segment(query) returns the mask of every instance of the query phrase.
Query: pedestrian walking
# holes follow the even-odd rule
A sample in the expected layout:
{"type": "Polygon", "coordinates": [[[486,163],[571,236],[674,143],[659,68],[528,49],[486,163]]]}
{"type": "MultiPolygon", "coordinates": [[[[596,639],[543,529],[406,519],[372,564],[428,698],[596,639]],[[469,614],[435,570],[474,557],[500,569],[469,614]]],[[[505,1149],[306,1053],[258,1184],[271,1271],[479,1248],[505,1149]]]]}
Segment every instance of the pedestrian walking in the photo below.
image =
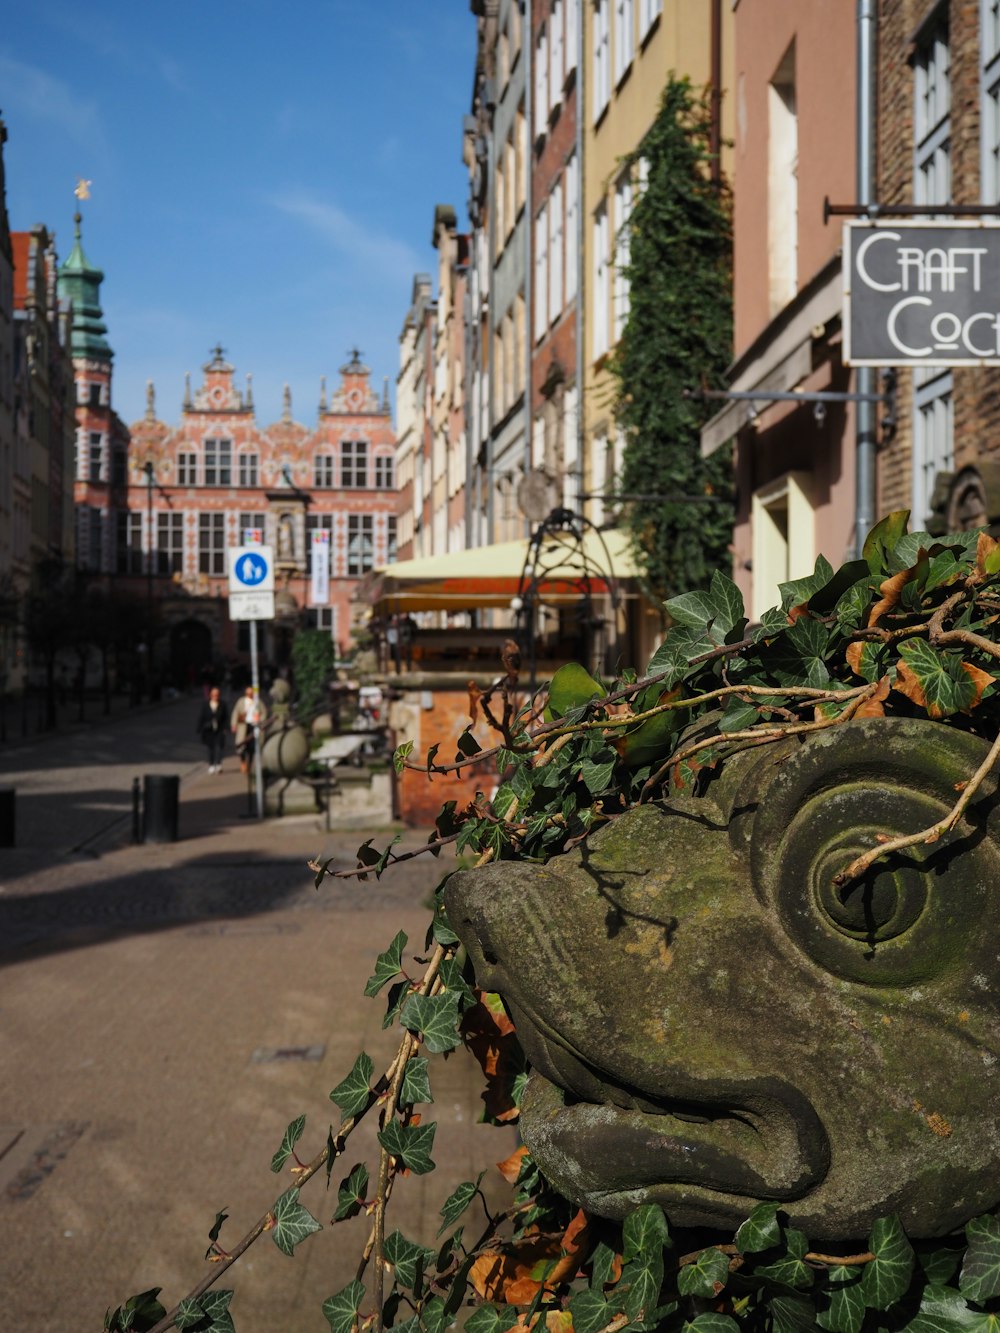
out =
{"type": "Polygon", "coordinates": [[[222,758],[225,740],[227,715],[221,700],[221,692],[217,686],[213,686],[201,707],[195,732],[200,736],[208,751],[210,773],[222,772],[222,758]]]}
{"type": "Polygon", "coordinates": [[[266,709],[264,703],[256,694],[252,685],[248,685],[243,694],[237,701],[232,711],[231,720],[231,730],[235,737],[236,752],[239,756],[241,772],[248,772],[253,759],[258,729],[266,719],[266,709]]]}

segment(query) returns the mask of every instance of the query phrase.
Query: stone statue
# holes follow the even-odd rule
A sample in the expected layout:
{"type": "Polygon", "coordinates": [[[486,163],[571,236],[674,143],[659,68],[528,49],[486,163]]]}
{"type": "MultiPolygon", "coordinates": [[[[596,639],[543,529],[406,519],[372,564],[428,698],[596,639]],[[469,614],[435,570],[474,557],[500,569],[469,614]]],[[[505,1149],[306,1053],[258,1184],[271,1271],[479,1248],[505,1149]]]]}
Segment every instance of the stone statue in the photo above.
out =
{"type": "Polygon", "coordinates": [[[641,1203],[659,1202],[674,1225],[733,1229],[759,1200],[776,1200],[813,1242],[865,1236],[873,1219],[897,1212],[911,1237],[942,1235],[1000,1203],[1000,952],[995,925],[1000,904],[1000,821],[992,778],[979,790],[953,838],[878,861],[862,881],[837,888],[833,877],[882,834],[914,833],[944,816],[987,752],[984,742],[945,724],[897,718],[851,722],[808,738],[755,747],[730,758],[702,794],[634,808],[572,851],[545,864],[501,863],[455,874],[445,893],[450,920],[469,950],[480,986],[503,994],[533,1069],[522,1103],[522,1136],[544,1172],[565,1196],[598,1214],[619,1219],[641,1203]]]}

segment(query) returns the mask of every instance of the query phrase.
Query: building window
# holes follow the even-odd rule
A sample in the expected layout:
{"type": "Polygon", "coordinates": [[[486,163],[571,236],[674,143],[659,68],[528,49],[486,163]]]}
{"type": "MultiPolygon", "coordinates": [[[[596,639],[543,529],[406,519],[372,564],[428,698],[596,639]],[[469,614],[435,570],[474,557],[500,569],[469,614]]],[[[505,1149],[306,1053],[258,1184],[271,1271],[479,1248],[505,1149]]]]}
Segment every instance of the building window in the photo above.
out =
{"type": "Polygon", "coordinates": [[[981,154],[982,202],[994,203],[1000,200],[1000,0],[981,0],[981,44],[981,154]]]}
{"type": "Polygon", "coordinates": [[[335,641],[337,625],[337,606],[332,606],[310,607],[307,612],[307,617],[311,628],[326,631],[335,641]]]}
{"type": "Polygon", "coordinates": [[[770,483],[752,496],[751,522],[753,587],[752,612],[754,619],[759,620],[767,609],[780,604],[779,585],[805,575],[813,569],[815,558],[815,522],[810,490],[812,479],[809,473],[791,473],[770,483]]]}
{"type": "Polygon", "coordinates": [[[117,488],[124,488],[127,484],[127,454],[125,448],[116,448],[112,454],[112,485],[117,488]]]}
{"type": "Polygon", "coordinates": [[[549,230],[548,243],[549,265],[549,305],[548,314],[549,322],[556,321],[563,307],[563,182],[561,176],[553,188],[548,205],[548,220],[549,230]]]}
{"type": "Polygon", "coordinates": [[[564,41],[565,63],[565,74],[567,78],[576,67],[577,59],[578,25],[578,10],[581,0],[565,0],[565,34],[564,41]]]}
{"type": "Polygon", "coordinates": [[[564,60],[563,51],[564,27],[563,0],[553,0],[550,21],[549,46],[549,93],[550,109],[560,103],[564,76],[564,60]]]}
{"type": "Polygon", "coordinates": [[[614,72],[615,84],[619,82],[631,64],[634,52],[634,0],[615,0],[614,72]]]}
{"type": "Polygon", "coordinates": [[[578,242],[579,179],[575,152],[568,161],[565,172],[565,297],[566,303],[575,297],[577,289],[578,242]]]}
{"type": "Polygon", "coordinates": [[[593,11],[593,117],[595,122],[600,119],[610,100],[611,89],[610,42],[610,0],[594,0],[593,11]]]}
{"type": "Polygon", "coordinates": [[[395,515],[388,515],[386,519],[386,559],[387,563],[395,562],[397,558],[397,519],[395,515]]]}
{"type": "Polygon", "coordinates": [[[341,486],[347,488],[363,488],[368,486],[368,442],[363,440],[344,440],[341,444],[341,486]]]}
{"type": "Polygon", "coordinates": [[[797,188],[798,138],[796,87],[796,57],[794,41],[779,64],[768,90],[768,183],[767,204],[769,298],[771,313],[775,313],[795,297],[797,289],[798,197],[797,188]]]}
{"type": "Polygon", "coordinates": [[[543,136],[547,129],[549,106],[548,67],[548,31],[543,27],[539,33],[536,45],[534,70],[535,78],[534,88],[535,94],[535,117],[534,132],[536,138],[543,136]]]}
{"type": "Polygon", "coordinates": [[[548,203],[542,207],[535,221],[534,309],[534,336],[536,341],[543,337],[547,329],[549,320],[548,291],[549,268],[548,247],[549,230],[548,225],[548,203]]]}
{"type": "Polygon", "coordinates": [[[156,547],[157,554],[156,563],[157,572],[163,576],[183,571],[184,539],[184,515],[179,513],[158,513],[157,518],[156,547]]]}
{"type": "Polygon", "coordinates": [[[198,550],[199,572],[211,576],[223,576],[226,572],[225,560],[226,554],[225,513],[200,513],[199,518],[199,545],[198,550]]]}
{"type": "Polygon", "coordinates": [[[331,489],[335,486],[334,473],[334,455],[330,453],[322,453],[314,456],[314,487],[322,489],[331,489]]]}
{"type": "Polygon", "coordinates": [[[394,471],[394,458],[390,455],[383,454],[376,456],[374,460],[375,474],[375,487],[379,489],[393,489],[395,484],[394,471]]]}
{"type": "Polygon", "coordinates": [[[240,487],[257,487],[259,483],[259,455],[255,452],[241,452],[238,456],[238,483],[240,487]]]}
{"type": "Polygon", "coordinates": [[[206,438],[204,442],[204,485],[209,486],[228,486],[232,484],[232,470],[231,466],[232,450],[232,440],[226,439],[206,438]]]}
{"type": "Polygon", "coordinates": [[[102,405],[102,386],[98,383],[89,383],[87,386],[87,402],[90,407],[97,408],[102,405]]]}
{"type": "Polygon", "coordinates": [[[629,224],[633,203],[633,187],[630,168],[626,168],[616,182],[614,200],[615,250],[613,313],[614,323],[614,342],[618,341],[626,324],[630,307],[630,285],[627,271],[630,260],[630,237],[629,224]]]}
{"type": "Polygon", "coordinates": [[[608,351],[608,321],[610,296],[609,283],[609,230],[607,208],[603,203],[594,216],[593,229],[593,341],[592,356],[595,361],[608,351]]]}
{"type": "Polygon", "coordinates": [[[662,11],[662,0],[639,0],[640,29],[639,31],[640,41],[644,40],[654,22],[662,11]]]}
{"type": "Polygon", "coordinates": [[[915,76],[914,85],[914,201],[918,204],[947,204],[951,198],[950,128],[950,58],[947,30],[943,24],[937,23],[919,42],[914,61],[915,76]]]}
{"type": "Polygon", "coordinates": [[[954,470],[953,404],[952,400],[953,382],[951,373],[935,369],[914,367],[914,451],[912,510],[915,525],[924,526],[931,513],[931,500],[938,472],[954,470]]]}
{"type": "Polygon", "coordinates": [[[89,432],[88,477],[91,482],[98,482],[102,480],[103,448],[103,434],[96,432],[89,432]]]}
{"type": "Polygon", "coordinates": [[[262,512],[240,512],[238,521],[239,523],[238,538],[240,546],[257,543],[262,544],[266,542],[266,533],[267,529],[266,514],[262,512]],[[259,538],[255,535],[259,533],[259,538]]]}
{"type": "Polygon", "coordinates": [[[197,455],[193,452],[180,452],[177,457],[177,477],[178,485],[185,486],[192,486],[196,484],[197,455]]]}
{"type": "Polygon", "coordinates": [[[374,544],[373,539],[373,516],[348,514],[347,573],[349,577],[357,577],[370,571],[373,567],[374,544]]]}
{"type": "Polygon", "coordinates": [[[122,574],[141,574],[143,570],[142,529],[143,517],[141,512],[118,512],[116,527],[116,571],[122,574]]]}

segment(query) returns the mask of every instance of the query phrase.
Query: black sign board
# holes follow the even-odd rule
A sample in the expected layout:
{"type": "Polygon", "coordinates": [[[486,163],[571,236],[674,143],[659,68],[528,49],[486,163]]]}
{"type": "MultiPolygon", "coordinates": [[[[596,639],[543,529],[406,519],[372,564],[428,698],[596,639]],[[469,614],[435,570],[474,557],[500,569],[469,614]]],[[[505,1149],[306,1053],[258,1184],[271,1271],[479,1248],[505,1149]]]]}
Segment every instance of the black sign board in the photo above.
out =
{"type": "Polygon", "coordinates": [[[1000,365],[1000,225],[914,222],[888,220],[878,223],[849,221],[844,228],[844,362],[848,365],[905,366],[1000,365]]]}

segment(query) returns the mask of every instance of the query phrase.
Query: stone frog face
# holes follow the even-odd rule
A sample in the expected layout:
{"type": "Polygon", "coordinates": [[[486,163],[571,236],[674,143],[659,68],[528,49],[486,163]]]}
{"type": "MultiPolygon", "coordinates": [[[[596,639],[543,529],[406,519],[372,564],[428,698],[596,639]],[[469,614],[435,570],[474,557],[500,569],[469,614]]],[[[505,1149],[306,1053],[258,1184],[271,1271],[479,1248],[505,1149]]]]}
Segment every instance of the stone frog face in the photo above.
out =
{"type": "Polygon", "coordinates": [[[547,1177],[571,1200],[600,1215],[619,1219],[640,1203],[659,1202],[675,1225],[734,1228],[760,1200],[776,1200],[812,1240],[863,1237],[876,1217],[898,1212],[911,1237],[939,1236],[1000,1202],[1000,1113],[997,1010],[1000,985],[1000,851],[994,782],[983,785],[955,836],[878,862],[863,880],[838,891],[832,877],[880,836],[916,832],[944,816],[987,752],[984,742],[938,723],[899,718],[851,722],[801,742],[759,747],[733,758],[705,795],[635,808],[573,851],[544,864],[502,863],[453,875],[445,892],[449,918],[469,951],[480,986],[502,993],[533,1069],[522,1105],[522,1136],[547,1177]]]}

